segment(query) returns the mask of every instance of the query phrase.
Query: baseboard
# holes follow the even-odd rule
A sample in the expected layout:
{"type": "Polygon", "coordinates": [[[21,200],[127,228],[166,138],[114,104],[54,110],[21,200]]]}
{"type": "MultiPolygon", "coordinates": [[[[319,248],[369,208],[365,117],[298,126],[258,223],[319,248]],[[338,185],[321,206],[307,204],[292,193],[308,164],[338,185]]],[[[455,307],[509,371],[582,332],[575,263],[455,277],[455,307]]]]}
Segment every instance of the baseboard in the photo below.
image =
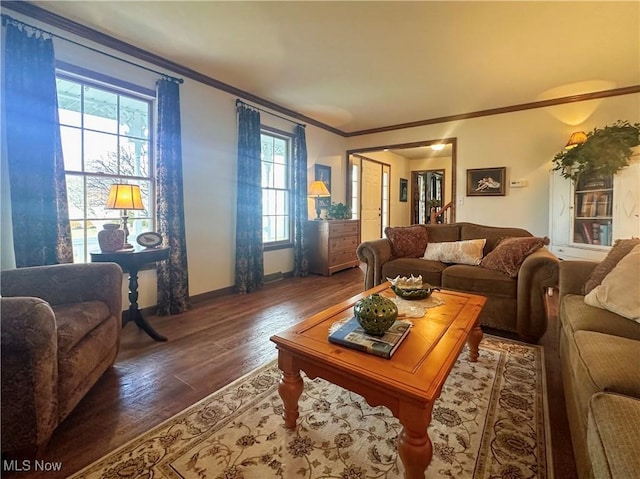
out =
{"type": "MultiPolygon", "coordinates": [[[[190,296],[190,300],[191,304],[195,304],[212,300],[219,297],[235,294],[234,286],[229,286],[220,289],[198,294],[196,295],[190,296]]],[[[265,284],[293,277],[293,271],[283,273],[281,272],[272,273],[264,276],[264,282],[265,284]]],[[[151,315],[155,315],[157,310],[157,305],[147,306],[149,307],[140,308],[144,316],[151,315]]]]}

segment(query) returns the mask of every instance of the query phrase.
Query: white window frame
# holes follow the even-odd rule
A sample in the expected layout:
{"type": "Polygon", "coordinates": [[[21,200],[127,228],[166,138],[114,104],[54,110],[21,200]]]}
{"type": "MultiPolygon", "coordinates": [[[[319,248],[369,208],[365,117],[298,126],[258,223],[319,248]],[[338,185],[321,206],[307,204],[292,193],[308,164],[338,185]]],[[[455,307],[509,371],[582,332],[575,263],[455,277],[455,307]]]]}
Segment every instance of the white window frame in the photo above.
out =
{"type": "MultiPolygon", "coordinates": [[[[283,213],[279,205],[277,205],[276,216],[284,216],[288,233],[285,238],[272,241],[264,241],[264,231],[266,218],[272,216],[267,210],[267,203],[263,200],[263,246],[265,251],[285,248],[289,248],[293,246],[293,231],[294,227],[293,216],[293,205],[294,197],[292,189],[292,155],[293,135],[273,128],[262,125],[261,128],[261,146],[262,144],[262,137],[265,136],[286,142],[285,167],[286,178],[284,187],[277,188],[272,186],[265,186],[269,179],[263,178],[261,180],[262,184],[263,198],[265,191],[285,192],[286,200],[286,212],[283,213]]],[[[261,152],[261,162],[265,162],[264,154],[265,153],[261,152]]]]}
{"type": "MultiPolygon", "coordinates": [[[[148,214],[143,216],[140,211],[129,211],[128,228],[130,232],[129,241],[135,243],[135,236],[144,231],[155,230],[155,163],[154,159],[155,125],[153,114],[155,106],[155,99],[151,91],[141,88],[137,91],[126,87],[124,82],[78,68],[57,68],[56,78],[80,84],[81,89],[85,86],[109,92],[118,95],[118,108],[120,108],[120,98],[130,98],[148,103],[149,107],[148,114],[147,154],[149,159],[148,171],[147,175],[128,175],[115,173],[115,174],[85,171],[85,157],[84,140],[86,132],[102,133],[100,129],[87,128],[83,119],[80,126],[67,124],[60,119],[60,128],[74,129],[80,132],[81,169],[71,169],[65,163],[65,174],[67,178],[67,189],[69,193],[69,180],[74,179],[82,181],[83,198],[82,205],[83,214],[79,216],[69,213],[72,226],[72,240],[74,244],[74,262],[90,262],[90,252],[98,250],[97,241],[97,231],[104,223],[113,222],[121,223],[121,210],[106,210],[105,216],[93,216],[89,215],[88,188],[88,179],[106,180],[115,183],[119,182],[137,184],[148,183],[148,194],[144,205],[148,214]],[[81,236],[74,233],[73,224],[81,223],[81,236]],[[89,223],[96,225],[96,231],[90,231],[89,223]]],[[[114,135],[117,140],[119,146],[122,138],[137,138],[117,131],[114,135]]],[[[65,144],[63,140],[63,157],[65,144]]],[[[83,109],[82,104],[81,109],[81,118],[83,109]]]]}

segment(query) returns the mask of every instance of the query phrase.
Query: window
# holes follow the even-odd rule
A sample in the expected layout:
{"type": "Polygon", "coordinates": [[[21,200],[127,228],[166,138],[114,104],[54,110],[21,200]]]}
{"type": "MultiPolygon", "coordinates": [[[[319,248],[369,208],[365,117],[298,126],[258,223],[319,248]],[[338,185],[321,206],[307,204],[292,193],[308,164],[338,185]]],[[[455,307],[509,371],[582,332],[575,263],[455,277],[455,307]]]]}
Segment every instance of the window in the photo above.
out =
{"type": "Polygon", "coordinates": [[[263,242],[266,247],[287,247],[291,245],[291,203],[290,178],[291,164],[290,153],[291,137],[284,134],[262,129],[261,137],[262,189],[263,223],[263,242]]]}
{"type": "Polygon", "coordinates": [[[351,201],[352,219],[358,219],[359,217],[359,165],[354,162],[351,166],[352,171],[351,176],[351,201]]]}
{"type": "Polygon", "coordinates": [[[135,94],[60,73],[57,77],[58,110],[66,176],[68,201],[74,254],[74,262],[88,262],[88,252],[98,249],[97,233],[105,223],[121,222],[122,211],[105,209],[110,185],[116,183],[140,184],[145,211],[128,211],[130,236],[127,240],[131,243],[140,232],[153,230],[154,186],[150,130],[152,99],[135,94]]]}

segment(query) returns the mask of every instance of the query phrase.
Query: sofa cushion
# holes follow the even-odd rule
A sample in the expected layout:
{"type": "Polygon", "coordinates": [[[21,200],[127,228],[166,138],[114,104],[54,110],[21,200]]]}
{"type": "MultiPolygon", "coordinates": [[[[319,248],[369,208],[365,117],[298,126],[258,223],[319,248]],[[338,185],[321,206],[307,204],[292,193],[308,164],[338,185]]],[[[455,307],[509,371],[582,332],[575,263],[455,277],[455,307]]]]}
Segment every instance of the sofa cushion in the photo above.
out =
{"type": "Polygon", "coordinates": [[[442,274],[442,287],[452,289],[478,294],[495,296],[509,298],[517,298],[517,280],[506,276],[500,272],[482,268],[478,266],[464,265],[451,265],[444,270],[442,274]]]}
{"type": "Polygon", "coordinates": [[[572,352],[567,356],[570,360],[570,367],[574,375],[575,400],[585,425],[587,422],[588,404],[592,395],[598,392],[612,392],[640,398],[640,368],[638,368],[638,358],[640,358],[640,342],[626,338],[588,331],[577,331],[570,346],[572,352]]]}
{"type": "Polygon", "coordinates": [[[461,225],[453,222],[452,224],[431,224],[425,225],[428,233],[429,241],[430,242],[456,241],[461,239],[460,236],[461,225]]]}
{"type": "Polygon", "coordinates": [[[415,276],[421,275],[424,283],[428,283],[434,286],[441,286],[441,277],[442,271],[448,266],[440,262],[436,261],[425,260],[421,258],[399,258],[385,262],[382,267],[382,278],[394,278],[399,275],[408,277],[413,274],[415,276]]]}
{"type": "Polygon", "coordinates": [[[495,248],[499,241],[506,237],[528,237],[533,236],[527,231],[520,228],[498,227],[493,227],[473,224],[471,223],[462,223],[459,239],[464,240],[470,239],[485,238],[486,242],[484,249],[484,255],[486,255],[495,248]]]}
{"type": "Polygon", "coordinates": [[[601,283],[604,278],[618,263],[625,256],[636,246],[640,244],[640,238],[635,238],[631,239],[620,239],[615,242],[612,248],[607,255],[592,271],[585,283],[584,288],[584,293],[587,294],[598,285],[601,283]]]}
{"type": "Polygon", "coordinates": [[[512,237],[502,239],[490,253],[484,257],[480,263],[482,267],[503,272],[513,278],[517,276],[520,268],[527,256],[549,243],[549,238],[531,237],[512,237]]]}
{"type": "Polygon", "coordinates": [[[585,297],[585,303],[591,306],[605,309],[640,323],[640,283],[637,279],[640,275],[640,243],[624,257],[618,263],[604,278],[601,283],[590,291],[585,297]]]}
{"type": "Polygon", "coordinates": [[[111,316],[110,311],[105,302],[99,301],[88,301],[86,302],[65,304],[52,307],[56,318],[58,341],[58,348],[60,352],[68,352],[86,336],[90,332],[111,316]]]}
{"type": "Polygon", "coordinates": [[[640,427],[640,400],[615,394],[598,393],[591,398],[589,406],[587,436],[587,442],[593,470],[593,476],[599,479],[628,478],[640,478],[640,472],[640,427]]]}
{"type": "Polygon", "coordinates": [[[432,242],[428,243],[422,259],[438,261],[445,263],[477,265],[481,262],[483,254],[483,250],[486,240],[484,239],[475,239],[471,240],[446,242],[432,242]]]}
{"type": "Polygon", "coordinates": [[[563,298],[559,313],[561,326],[565,331],[569,338],[577,331],[586,330],[628,338],[640,341],[640,324],[636,323],[609,311],[593,307],[585,304],[583,295],[574,295],[568,294],[563,298]]]}
{"type": "Polygon", "coordinates": [[[395,258],[412,257],[417,258],[423,255],[427,245],[428,239],[427,229],[422,225],[414,225],[403,227],[389,227],[385,228],[385,235],[390,240],[392,247],[392,253],[395,258]]]}

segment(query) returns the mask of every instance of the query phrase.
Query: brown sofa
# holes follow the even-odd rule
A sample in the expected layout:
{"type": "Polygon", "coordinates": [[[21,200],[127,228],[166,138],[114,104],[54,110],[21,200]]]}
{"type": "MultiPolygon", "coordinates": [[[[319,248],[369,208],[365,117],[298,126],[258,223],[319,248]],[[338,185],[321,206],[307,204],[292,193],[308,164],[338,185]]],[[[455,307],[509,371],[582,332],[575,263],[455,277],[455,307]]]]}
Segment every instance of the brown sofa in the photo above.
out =
{"type": "Polygon", "coordinates": [[[2,271],[0,279],[1,295],[1,404],[2,452],[17,456],[37,456],[42,453],[55,429],[67,416],[98,379],[114,362],[119,348],[122,304],[122,269],[114,263],[70,264],[24,268],[2,271]]]}
{"type": "MultiPolygon", "coordinates": [[[[562,261],[559,270],[559,308],[560,331],[559,347],[561,367],[566,406],[578,474],[581,479],[640,478],[640,369],[640,324],[612,312],[585,304],[583,290],[585,283],[598,263],[587,261],[562,261]]],[[[630,289],[630,294],[637,294],[630,289]]]]}
{"type": "MultiPolygon", "coordinates": [[[[526,341],[535,342],[546,332],[547,324],[544,297],[546,289],[558,285],[558,259],[545,248],[541,248],[525,258],[515,278],[502,272],[475,265],[445,263],[413,257],[393,257],[391,240],[385,238],[361,243],[357,250],[358,258],[366,264],[365,287],[367,289],[385,281],[387,277],[422,275],[423,281],[435,286],[483,295],[488,299],[480,317],[481,325],[515,333],[526,341]]],[[[450,224],[420,225],[427,229],[428,242],[448,242],[475,239],[487,239],[483,252],[485,256],[495,248],[500,239],[507,237],[532,237],[531,233],[523,229],[485,226],[471,223],[454,223],[450,224]]]]}

